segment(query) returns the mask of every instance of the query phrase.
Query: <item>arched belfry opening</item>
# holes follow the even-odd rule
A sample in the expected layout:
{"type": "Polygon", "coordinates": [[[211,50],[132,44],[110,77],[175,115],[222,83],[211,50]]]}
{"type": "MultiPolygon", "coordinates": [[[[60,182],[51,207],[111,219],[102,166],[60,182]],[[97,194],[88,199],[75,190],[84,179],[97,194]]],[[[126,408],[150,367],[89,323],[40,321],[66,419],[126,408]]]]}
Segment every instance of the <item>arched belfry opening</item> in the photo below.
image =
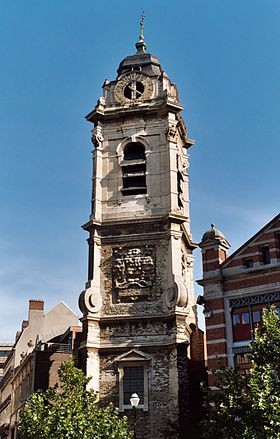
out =
{"type": "Polygon", "coordinates": [[[124,156],[122,164],[122,169],[123,185],[122,192],[124,196],[129,195],[146,194],[147,190],[146,183],[146,161],[145,148],[143,144],[139,142],[132,142],[127,144],[124,150],[124,156]]]}

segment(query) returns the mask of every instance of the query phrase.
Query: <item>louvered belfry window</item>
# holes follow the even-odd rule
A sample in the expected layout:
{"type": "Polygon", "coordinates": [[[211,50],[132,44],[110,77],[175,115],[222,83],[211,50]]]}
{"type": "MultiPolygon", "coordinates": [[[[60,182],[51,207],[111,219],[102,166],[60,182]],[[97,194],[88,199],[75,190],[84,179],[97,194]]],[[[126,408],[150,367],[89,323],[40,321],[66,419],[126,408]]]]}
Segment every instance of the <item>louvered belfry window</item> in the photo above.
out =
{"type": "Polygon", "coordinates": [[[129,144],[125,147],[124,154],[124,159],[122,164],[122,168],[123,184],[122,192],[124,196],[129,195],[144,194],[147,192],[146,181],[146,162],[145,149],[144,145],[139,142],[134,142],[129,144]]]}

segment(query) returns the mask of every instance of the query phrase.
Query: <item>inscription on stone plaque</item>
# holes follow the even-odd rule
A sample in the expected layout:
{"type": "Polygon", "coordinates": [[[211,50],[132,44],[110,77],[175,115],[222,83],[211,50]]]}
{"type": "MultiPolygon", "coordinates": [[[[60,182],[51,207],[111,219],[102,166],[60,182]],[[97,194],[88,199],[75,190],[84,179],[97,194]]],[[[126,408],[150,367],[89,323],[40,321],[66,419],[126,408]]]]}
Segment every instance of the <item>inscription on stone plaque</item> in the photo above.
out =
{"type": "Polygon", "coordinates": [[[151,289],[155,276],[155,261],[154,248],[149,246],[141,248],[118,248],[113,250],[113,285],[118,292],[119,300],[126,299],[132,301],[141,298],[143,298],[151,293],[151,289]]]}

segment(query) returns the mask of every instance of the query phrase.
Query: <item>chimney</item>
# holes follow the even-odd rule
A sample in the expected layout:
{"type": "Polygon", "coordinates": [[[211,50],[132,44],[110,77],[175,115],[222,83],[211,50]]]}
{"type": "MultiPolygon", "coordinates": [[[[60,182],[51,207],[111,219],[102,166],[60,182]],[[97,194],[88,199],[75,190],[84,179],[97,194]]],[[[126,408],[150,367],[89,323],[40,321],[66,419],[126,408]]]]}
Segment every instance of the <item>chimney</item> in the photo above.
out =
{"type": "Polygon", "coordinates": [[[29,302],[29,312],[30,310],[34,310],[43,311],[44,309],[44,301],[39,299],[30,299],[29,302]]]}
{"type": "Polygon", "coordinates": [[[23,320],[22,323],[22,331],[25,331],[23,330],[27,328],[29,324],[28,320],[23,320]]]}
{"type": "Polygon", "coordinates": [[[31,324],[31,321],[35,319],[41,318],[44,314],[44,302],[43,300],[35,299],[30,299],[29,302],[29,316],[28,321],[29,319],[29,324],[31,324]]]}

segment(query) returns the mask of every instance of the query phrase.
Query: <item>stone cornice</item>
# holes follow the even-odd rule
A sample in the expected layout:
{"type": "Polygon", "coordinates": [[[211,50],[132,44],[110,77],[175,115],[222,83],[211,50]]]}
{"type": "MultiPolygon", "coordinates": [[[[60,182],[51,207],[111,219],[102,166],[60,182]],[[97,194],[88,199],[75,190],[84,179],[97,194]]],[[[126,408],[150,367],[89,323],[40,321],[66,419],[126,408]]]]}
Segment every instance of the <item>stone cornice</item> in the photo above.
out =
{"type": "MultiPolygon", "coordinates": [[[[123,218],[110,220],[103,220],[103,221],[92,218],[81,227],[85,230],[88,230],[92,226],[98,226],[102,227],[118,225],[117,226],[123,225],[138,224],[143,224],[147,223],[148,224],[157,222],[165,222],[169,220],[174,222],[183,224],[184,222],[189,221],[189,218],[178,213],[170,212],[169,214],[163,215],[153,215],[149,217],[142,218],[138,218],[124,219],[123,218]]],[[[197,243],[193,243],[196,247],[197,247],[197,243]]]]}
{"type": "MultiPolygon", "coordinates": [[[[131,348],[129,349],[147,347],[151,348],[166,347],[170,348],[170,346],[175,346],[180,343],[176,341],[176,337],[174,335],[172,340],[165,340],[161,341],[157,340],[151,340],[150,337],[148,341],[138,340],[128,342],[118,343],[117,344],[108,342],[92,343],[89,342],[81,344],[79,349],[86,348],[90,349],[91,348],[101,350],[117,350],[131,348]]],[[[189,340],[186,339],[185,342],[189,344],[189,340]]],[[[158,336],[161,337],[163,336],[158,336]]]]}
{"type": "Polygon", "coordinates": [[[119,322],[128,321],[153,320],[168,320],[172,318],[176,318],[176,316],[181,317],[187,317],[187,311],[174,310],[170,312],[162,314],[148,314],[150,315],[145,314],[141,315],[123,314],[115,314],[99,317],[101,316],[92,315],[88,314],[86,318],[81,316],[80,321],[88,320],[91,321],[99,321],[100,323],[119,322]]]}
{"type": "Polygon", "coordinates": [[[126,119],[138,117],[143,114],[149,112],[150,114],[154,112],[158,118],[159,111],[165,112],[170,110],[174,112],[178,112],[183,109],[182,105],[171,102],[167,102],[164,100],[154,100],[140,105],[126,106],[128,107],[120,106],[113,106],[105,108],[103,105],[99,105],[86,116],[86,120],[95,124],[99,121],[102,121],[106,119],[106,121],[111,120],[122,118],[126,119]]]}

